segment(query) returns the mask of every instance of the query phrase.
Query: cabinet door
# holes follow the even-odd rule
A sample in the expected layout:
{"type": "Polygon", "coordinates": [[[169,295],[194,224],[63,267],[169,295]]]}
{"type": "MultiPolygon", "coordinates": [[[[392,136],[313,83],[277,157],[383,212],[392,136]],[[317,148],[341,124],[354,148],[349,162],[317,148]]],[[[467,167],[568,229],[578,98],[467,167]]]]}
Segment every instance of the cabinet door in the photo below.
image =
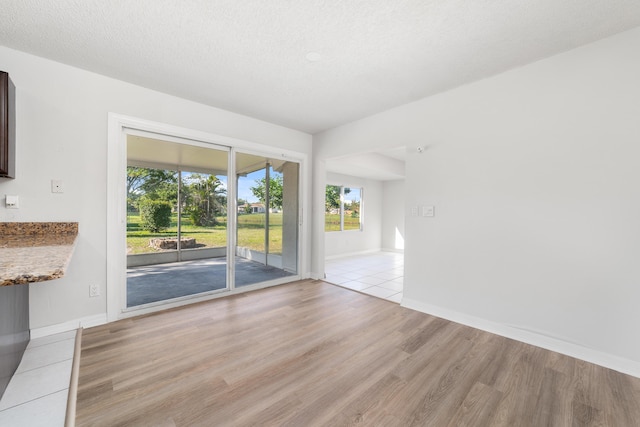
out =
{"type": "Polygon", "coordinates": [[[9,77],[8,73],[0,71],[0,177],[4,177],[15,178],[15,88],[9,77]]]}

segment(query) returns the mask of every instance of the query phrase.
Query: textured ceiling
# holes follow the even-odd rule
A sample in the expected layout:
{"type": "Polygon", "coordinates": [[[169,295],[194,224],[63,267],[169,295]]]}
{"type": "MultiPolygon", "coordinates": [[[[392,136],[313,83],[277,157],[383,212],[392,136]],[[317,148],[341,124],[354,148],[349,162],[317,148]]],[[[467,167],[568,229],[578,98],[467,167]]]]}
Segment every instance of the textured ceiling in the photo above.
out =
{"type": "Polygon", "coordinates": [[[2,0],[0,19],[0,44],[167,93],[313,133],[519,66],[640,25],[640,0],[190,0],[2,0]],[[309,52],[320,53],[320,61],[312,62],[305,58],[309,52]]]}

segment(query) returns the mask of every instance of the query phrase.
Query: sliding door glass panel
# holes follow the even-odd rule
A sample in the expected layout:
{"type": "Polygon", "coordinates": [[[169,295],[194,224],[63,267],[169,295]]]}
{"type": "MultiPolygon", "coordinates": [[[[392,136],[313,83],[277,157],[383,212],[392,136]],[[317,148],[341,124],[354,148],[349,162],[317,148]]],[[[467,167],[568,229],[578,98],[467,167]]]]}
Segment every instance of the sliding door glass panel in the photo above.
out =
{"type": "Polygon", "coordinates": [[[236,263],[235,268],[235,286],[240,287],[286,277],[297,273],[298,223],[298,164],[239,152],[236,156],[236,165],[238,194],[236,263]]]}
{"type": "Polygon", "coordinates": [[[226,233],[227,213],[226,187],[228,163],[228,150],[128,135],[127,143],[128,163],[128,180],[133,182],[128,209],[137,208],[129,217],[130,229],[128,235],[127,308],[227,289],[226,233]],[[152,230],[147,223],[161,224],[152,230]],[[141,252],[135,249],[144,246],[150,247],[141,252]],[[135,221],[139,218],[140,225],[134,230],[135,221]],[[138,173],[137,182],[133,172],[138,173]]]}
{"type": "Polygon", "coordinates": [[[237,187],[237,239],[235,269],[235,286],[240,287],[260,282],[262,281],[261,274],[266,270],[267,224],[265,181],[266,182],[267,169],[266,160],[262,157],[237,152],[236,159],[237,187]]]}
{"type": "Polygon", "coordinates": [[[278,236],[280,237],[281,268],[286,272],[292,274],[298,274],[299,226],[299,214],[300,210],[299,199],[299,164],[294,162],[283,162],[277,166],[277,172],[281,174],[282,178],[282,201],[281,212],[278,236]]]}
{"type": "Polygon", "coordinates": [[[269,254],[275,256],[271,259],[282,256],[283,212],[283,173],[277,171],[270,165],[269,174],[270,178],[269,205],[269,241],[268,250],[269,254]]]}

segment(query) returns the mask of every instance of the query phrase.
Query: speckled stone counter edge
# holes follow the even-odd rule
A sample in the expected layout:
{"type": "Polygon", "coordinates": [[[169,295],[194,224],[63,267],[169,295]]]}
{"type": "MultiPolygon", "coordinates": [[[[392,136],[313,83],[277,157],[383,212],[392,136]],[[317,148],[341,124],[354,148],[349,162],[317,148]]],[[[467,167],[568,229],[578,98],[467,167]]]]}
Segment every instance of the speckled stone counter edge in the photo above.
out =
{"type": "Polygon", "coordinates": [[[0,252],[2,260],[0,264],[0,286],[9,286],[57,279],[64,276],[75,247],[75,242],[78,230],[78,223],[46,222],[9,222],[0,224],[0,252]]]}
{"type": "Polygon", "coordinates": [[[77,234],[78,230],[78,222],[2,222],[0,225],[0,236],[13,236],[20,235],[24,236],[48,234],[77,234]]]}

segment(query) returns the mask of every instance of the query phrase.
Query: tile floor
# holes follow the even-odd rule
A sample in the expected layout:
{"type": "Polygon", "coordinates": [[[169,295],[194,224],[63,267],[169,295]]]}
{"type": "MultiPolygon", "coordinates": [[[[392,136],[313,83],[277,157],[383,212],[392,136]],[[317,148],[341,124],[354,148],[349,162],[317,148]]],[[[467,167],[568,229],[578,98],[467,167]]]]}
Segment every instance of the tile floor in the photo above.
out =
{"type": "Polygon", "coordinates": [[[403,290],[404,260],[404,254],[391,252],[377,252],[369,254],[349,256],[325,260],[326,281],[341,286],[395,302],[400,303],[402,298],[403,290]]]}
{"type": "Polygon", "coordinates": [[[0,426],[25,427],[34,427],[38,426],[55,427],[64,425],[76,331],[69,331],[64,333],[33,339],[29,343],[18,368],[12,378],[0,402],[0,426]]]}

